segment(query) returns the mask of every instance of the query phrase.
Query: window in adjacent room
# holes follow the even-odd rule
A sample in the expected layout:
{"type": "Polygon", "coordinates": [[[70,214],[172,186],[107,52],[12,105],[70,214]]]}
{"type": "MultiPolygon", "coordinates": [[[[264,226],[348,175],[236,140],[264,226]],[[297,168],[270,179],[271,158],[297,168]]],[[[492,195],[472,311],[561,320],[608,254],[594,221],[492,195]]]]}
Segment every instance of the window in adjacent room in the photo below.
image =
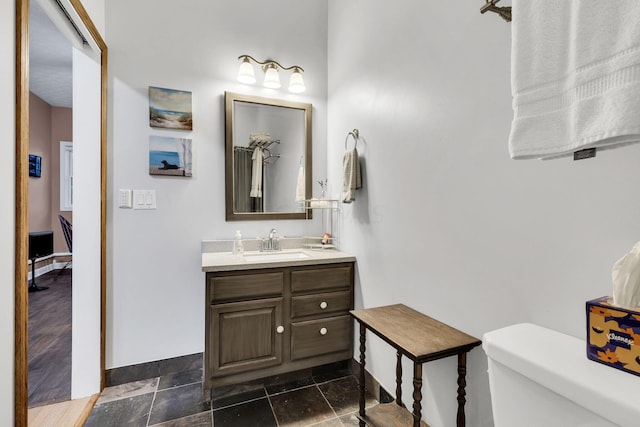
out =
{"type": "Polygon", "coordinates": [[[73,143],[66,141],[60,141],[60,211],[72,211],[73,201],[72,197],[73,191],[73,143]]]}

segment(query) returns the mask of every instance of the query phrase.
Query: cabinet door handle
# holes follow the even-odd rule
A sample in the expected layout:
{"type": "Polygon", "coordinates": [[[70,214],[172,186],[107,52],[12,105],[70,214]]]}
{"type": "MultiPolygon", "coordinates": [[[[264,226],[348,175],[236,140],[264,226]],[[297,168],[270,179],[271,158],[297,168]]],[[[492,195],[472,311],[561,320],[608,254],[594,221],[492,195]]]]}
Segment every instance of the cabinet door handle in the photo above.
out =
{"type": "Polygon", "coordinates": [[[276,328],[276,332],[279,334],[282,334],[283,333],[285,329],[284,326],[281,325],[276,328]]]}
{"type": "Polygon", "coordinates": [[[327,329],[323,327],[324,328],[321,328],[319,332],[320,332],[320,334],[324,336],[325,335],[326,335],[328,331],[327,330],[327,329]]]}
{"type": "Polygon", "coordinates": [[[325,310],[328,306],[327,302],[323,301],[320,304],[320,308],[324,310],[324,308],[325,310]]]}

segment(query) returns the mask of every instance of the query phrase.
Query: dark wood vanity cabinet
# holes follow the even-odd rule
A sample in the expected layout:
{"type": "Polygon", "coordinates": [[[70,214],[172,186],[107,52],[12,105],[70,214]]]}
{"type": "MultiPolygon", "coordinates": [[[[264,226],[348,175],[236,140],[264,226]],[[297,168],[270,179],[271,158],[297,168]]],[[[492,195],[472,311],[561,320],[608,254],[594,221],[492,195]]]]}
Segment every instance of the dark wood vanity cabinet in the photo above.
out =
{"type": "Polygon", "coordinates": [[[208,272],[206,276],[206,296],[207,300],[204,387],[205,395],[209,397],[211,388],[279,374],[352,358],[353,354],[353,323],[348,313],[353,307],[354,266],[352,262],[346,263],[284,267],[240,271],[208,272]]]}

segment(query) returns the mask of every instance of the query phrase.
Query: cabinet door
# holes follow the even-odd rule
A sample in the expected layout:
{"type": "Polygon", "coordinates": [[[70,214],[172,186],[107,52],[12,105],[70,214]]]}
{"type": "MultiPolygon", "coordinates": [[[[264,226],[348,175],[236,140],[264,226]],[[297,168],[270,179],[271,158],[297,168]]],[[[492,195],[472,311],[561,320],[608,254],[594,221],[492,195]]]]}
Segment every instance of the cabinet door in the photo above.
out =
{"type": "Polygon", "coordinates": [[[212,356],[209,360],[211,374],[215,377],[278,365],[282,363],[282,330],[278,332],[279,326],[283,326],[283,297],[213,305],[209,307],[211,323],[210,328],[209,352],[212,356]]]}

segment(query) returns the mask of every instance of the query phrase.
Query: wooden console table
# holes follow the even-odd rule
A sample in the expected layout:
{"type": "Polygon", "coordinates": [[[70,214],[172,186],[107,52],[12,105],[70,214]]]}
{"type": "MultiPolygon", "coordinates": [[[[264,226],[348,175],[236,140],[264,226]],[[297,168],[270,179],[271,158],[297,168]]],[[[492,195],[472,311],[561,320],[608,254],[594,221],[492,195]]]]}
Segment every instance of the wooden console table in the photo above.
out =
{"type": "Polygon", "coordinates": [[[457,427],[465,427],[464,406],[466,402],[465,395],[466,353],[482,343],[478,339],[401,304],[350,311],[350,314],[360,323],[360,367],[359,390],[359,412],[360,426],[399,426],[428,427],[421,419],[421,411],[422,364],[431,361],[454,355],[458,356],[458,399],[457,427]],[[365,412],[365,370],[366,332],[367,328],[397,350],[396,377],[396,403],[379,404],[365,412]],[[413,383],[413,411],[412,415],[405,409],[402,400],[402,367],[401,362],[402,354],[414,362],[413,383]]]}

